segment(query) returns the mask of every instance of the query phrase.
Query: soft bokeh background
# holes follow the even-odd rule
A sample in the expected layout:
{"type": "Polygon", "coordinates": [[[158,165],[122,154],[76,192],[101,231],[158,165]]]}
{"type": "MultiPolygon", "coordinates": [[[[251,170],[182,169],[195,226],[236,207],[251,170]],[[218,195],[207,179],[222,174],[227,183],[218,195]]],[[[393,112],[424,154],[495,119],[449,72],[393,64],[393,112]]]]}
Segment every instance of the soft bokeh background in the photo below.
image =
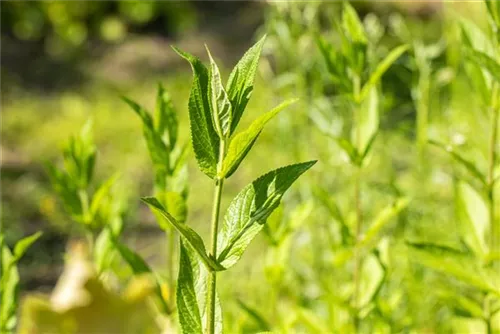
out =
{"type": "MultiPolygon", "coordinates": [[[[350,207],[351,173],[340,150],[317,129],[318,122],[338,132],[345,128],[346,111],[327,98],[333,91],[309,30],[331,31],[331,17],[339,17],[339,2],[294,3],[274,2],[160,1],[1,1],[1,152],[2,219],[10,243],[31,232],[43,229],[44,237],[32,247],[21,263],[23,291],[51,289],[62,268],[64,250],[69,239],[79,237],[52,190],[42,166],[43,160],[58,161],[63,142],[91,117],[98,149],[97,178],[101,180],[118,171],[123,195],[128,204],[125,233],[128,244],[158,267],[163,263],[163,244],[152,216],[138,198],[151,193],[152,179],[151,167],[139,120],[118,97],[126,95],[152,108],[157,83],[162,82],[171,94],[180,118],[182,140],[188,141],[187,99],[191,82],[191,68],[169,48],[172,44],[206,59],[205,42],[226,75],[242,54],[264,32],[268,36],[254,92],[241,126],[288,97],[300,96],[300,103],[269,124],[243,167],[228,183],[223,200],[223,210],[242,186],[269,169],[300,160],[319,158],[320,162],[295,188],[288,202],[313,201],[315,208],[305,224],[309,233],[298,233],[292,253],[297,258],[289,264],[298,274],[290,288],[297,301],[307,306],[322,295],[313,277],[321,274],[325,280],[338,274],[330,269],[319,273],[302,264],[318,262],[318,253],[327,258],[330,252],[318,250],[327,243],[324,231],[332,224],[325,209],[313,199],[313,184],[321,184],[346,208],[350,207]]],[[[452,202],[452,172],[448,158],[433,150],[433,166],[426,166],[418,159],[415,146],[415,109],[410,89],[416,79],[402,59],[384,78],[384,97],[381,112],[381,133],[376,144],[376,154],[366,172],[367,217],[386,205],[395,195],[404,194],[413,200],[392,231],[398,239],[439,239],[441,243],[457,243],[452,202]],[[423,173],[428,176],[423,183],[419,176],[423,173]]],[[[373,34],[381,33],[378,44],[381,52],[404,41],[391,30],[401,16],[407,21],[414,37],[429,44],[444,41],[447,47],[433,62],[429,136],[461,145],[464,151],[481,164],[485,163],[487,121],[481,119],[469,86],[459,69],[461,61],[457,35],[451,23],[458,12],[479,19],[484,9],[474,2],[449,4],[431,1],[381,3],[368,1],[354,3],[367,25],[374,24],[373,34]]],[[[263,241],[257,240],[234,271],[222,275],[220,290],[228,321],[241,319],[234,297],[244,297],[252,304],[265,303],[270,287],[262,285],[263,241]]],[[[189,223],[207,236],[212,184],[198,169],[190,157],[190,176],[189,223]]],[[[419,312],[418,326],[438,328],[449,313],[433,300],[409,300],[401,318],[419,303],[429,302],[431,306],[419,312]]],[[[412,285],[416,299],[433,299],[424,293],[429,283],[439,279],[431,275],[418,284],[403,275],[394,278],[393,285],[412,285]]],[[[407,265],[403,254],[401,264],[407,265]]]]}

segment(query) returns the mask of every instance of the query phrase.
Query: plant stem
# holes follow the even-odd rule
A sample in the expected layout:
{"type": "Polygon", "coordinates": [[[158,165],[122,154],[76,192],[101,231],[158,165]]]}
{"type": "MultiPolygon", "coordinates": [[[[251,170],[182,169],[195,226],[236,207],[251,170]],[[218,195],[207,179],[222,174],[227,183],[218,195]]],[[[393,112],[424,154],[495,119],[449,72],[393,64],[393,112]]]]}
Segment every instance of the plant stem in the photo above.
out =
{"type": "Polygon", "coordinates": [[[169,277],[168,275],[169,280],[168,285],[169,283],[169,297],[172,301],[169,309],[174,309],[175,299],[174,297],[175,293],[175,277],[174,273],[176,264],[175,259],[175,242],[176,238],[175,231],[176,230],[170,229],[167,236],[168,238],[168,265],[169,277]]]}
{"type": "Polygon", "coordinates": [[[487,177],[488,184],[487,191],[489,206],[489,216],[491,228],[491,251],[494,252],[499,250],[500,244],[500,226],[496,223],[495,206],[495,195],[494,191],[495,185],[495,175],[494,175],[497,156],[496,147],[498,139],[498,122],[499,118],[498,97],[498,86],[494,85],[492,92],[491,123],[491,127],[489,149],[488,173],[487,177]]]}
{"type": "MultiPolygon", "coordinates": [[[[360,265],[361,260],[359,247],[358,247],[361,235],[362,225],[361,187],[362,177],[362,165],[360,164],[357,168],[354,183],[354,197],[356,217],[355,226],[354,264],[354,269],[353,278],[354,282],[353,305],[356,310],[354,324],[356,332],[358,332],[359,324],[359,318],[357,313],[358,309],[358,304],[360,284],[360,265]]],[[[356,146],[359,148],[361,140],[361,130],[359,125],[360,121],[360,109],[361,101],[359,101],[360,85],[360,76],[355,76],[353,84],[354,88],[355,108],[354,114],[355,120],[354,127],[355,125],[355,134],[356,146]]]]}
{"type": "MultiPolygon", "coordinates": [[[[211,222],[211,251],[210,255],[215,258],[217,255],[217,247],[218,225],[220,208],[224,179],[216,177],[215,182],[214,198],[211,222]]],[[[215,312],[216,290],[216,271],[210,271],[208,276],[207,307],[207,334],[215,334],[215,312]]],[[[219,157],[218,161],[217,172],[220,172],[225,152],[225,140],[220,140],[219,157]]]]}

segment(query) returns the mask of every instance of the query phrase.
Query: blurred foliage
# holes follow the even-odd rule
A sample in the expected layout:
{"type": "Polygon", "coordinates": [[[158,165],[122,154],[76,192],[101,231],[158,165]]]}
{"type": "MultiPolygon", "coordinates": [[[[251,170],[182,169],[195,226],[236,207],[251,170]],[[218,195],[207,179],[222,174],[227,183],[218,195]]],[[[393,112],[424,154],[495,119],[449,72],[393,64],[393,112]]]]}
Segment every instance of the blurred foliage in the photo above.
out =
{"type": "MultiPolygon", "coordinates": [[[[412,48],[382,78],[380,101],[380,132],[373,146],[374,153],[364,171],[363,203],[366,221],[376,221],[377,213],[393,203],[394,197],[407,196],[411,201],[397,218],[390,219],[380,232],[376,250],[386,268],[385,279],[370,310],[364,319],[366,332],[395,333],[478,333],[484,331],[484,323],[469,317],[481,315],[483,294],[457,280],[412,262],[405,241],[433,243],[453,249],[463,249],[456,202],[456,180],[464,178],[474,186],[479,185],[446,150],[425,143],[427,139],[437,140],[485,170],[487,163],[490,121],[483,107],[482,98],[468,76],[470,67],[464,59],[462,30],[458,22],[464,17],[478,24],[480,33],[486,31],[485,7],[475,2],[432,2],[426,15],[412,15],[401,9],[408,5],[411,14],[420,2],[407,2],[389,6],[381,2],[374,5],[377,16],[363,3],[356,2],[368,40],[373,46],[372,59],[379,59],[397,44],[408,43],[412,48]]],[[[274,2],[265,6],[265,21],[257,36],[267,31],[268,37],[248,113],[258,114],[287,97],[301,97],[300,103],[278,117],[260,137],[260,149],[248,155],[249,168],[240,170],[228,184],[223,206],[250,177],[283,162],[319,158],[319,163],[306,179],[317,188],[301,183],[286,199],[281,213],[270,218],[266,238],[252,245],[238,266],[220,278],[220,298],[224,305],[225,328],[228,333],[254,333],[260,330],[292,328],[297,332],[326,333],[330,325],[348,323],[349,309],[344,300],[352,288],[350,254],[341,246],[342,218],[348,225],[353,223],[351,170],[347,167],[347,156],[324,132],[334,135],[345,134],[350,127],[352,114],[348,104],[337,97],[338,89],[332,82],[315,41],[315,34],[321,34],[331,43],[341,43],[334,22],[340,15],[341,3],[332,2],[296,3],[274,2]],[[304,204],[291,211],[299,202],[304,204]],[[255,262],[258,257],[267,260],[255,262]]],[[[55,160],[63,142],[92,116],[98,157],[95,176],[99,182],[119,170],[122,176],[120,189],[128,199],[151,194],[153,184],[147,152],[137,121],[118,98],[117,94],[137,97],[138,102],[152,110],[152,88],[158,80],[164,82],[179,113],[179,142],[188,141],[186,101],[190,82],[188,66],[177,66],[167,78],[149,72],[142,81],[122,81],[112,85],[95,80],[83,87],[68,87],[51,95],[30,92],[19,86],[8,99],[2,98],[2,189],[2,220],[6,223],[7,243],[11,245],[29,230],[45,226],[48,233],[64,230],[65,238],[73,232],[40,168],[43,159],[55,160]]],[[[25,15],[39,15],[43,34],[34,28],[16,28],[37,31],[27,38],[51,50],[51,40],[72,31],[85,31],[82,42],[57,42],[77,51],[93,38],[111,42],[126,39],[132,32],[156,32],[157,18],[167,14],[157,10],[145,24],[135,21],[116,3],[86,2],[84,6],[102,8],[106,15],[88,14],[84,20],[79,14],[65,15],[85,29],[72,28],[67,21],[60,36],[46,9],[51,6],[68,8],[77,2],[2,2],[2,30],[17,39],[13,26],[25,15]],[[101,29],[108,30],[108,37],[101,36],[101,29]]],[[[123,234],[128,243],[138,247],[148,262],[164,264],[164,236],[154,229],[153,240],[139,229],[150,227],[154,217],[145,213],[136,200],[130,200],[125,219],[131,228],[123,234]]],[[[189,222],[207,236],[208,228],[204,217],[210,209],[211,186],[195,168],[193,159],[189,158],[191,193],[200,194],[189,199],[189,222]]],[[[39,272],[28,271],[27,267],[42,267],[47,256],[55,253],[44,237],[26,254],[29,261],[20,263],[21,283],[30,276],[40,280],[39,272]]],[[[155,2],[155,6],[189,6],[188,2],[155,2]]],[[[122,267],[121,277],[131,273],[122,267]]],[[[51,241],[61,245],[66,239],[51,241]]],[[[30,287],[39,288],[37,280],[30,287]]]]}
{"type": "Polygon", "coordinates": [[[2,33],[10,35],[18,40],[42,43],[47,53],[52,56],[60,56],[70,53],[78,52],[88,41],[97,40],[109,43],[119,42],[126,38],[129,33],[144,31],[155,31],[164,35],[174,35],[183,33],[196,25],[196,13],[190,1],[137,1],[8,1],[2,2],[1,23],[2,33]]]}

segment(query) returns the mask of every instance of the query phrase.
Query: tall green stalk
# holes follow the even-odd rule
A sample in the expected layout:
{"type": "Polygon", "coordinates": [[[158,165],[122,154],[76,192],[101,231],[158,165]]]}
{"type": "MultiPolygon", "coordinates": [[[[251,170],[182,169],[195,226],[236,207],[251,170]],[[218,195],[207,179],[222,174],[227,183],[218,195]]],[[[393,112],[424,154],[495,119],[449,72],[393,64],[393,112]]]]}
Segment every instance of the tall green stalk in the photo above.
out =
{"type": "MultiPolygon", "coordinates": [[[[215,182],[214,197],[211,222],[211,250],[210,255],[215,259],[217,255],[217,244],[218,226],[224,178],[220,178],[216,177],[215,182]]],[[[207,332],[211,334],[215,333],[215,313],[216,291],[216,271],[209,271],[208,280],[207,284],[208,288],[207,305],[207,332]]],[[[225,149],[226,145],[225,140],[220,140],[219,155],[217,169],[218,175],[222,170],[222,164],[225,154],[225,149]]]]}
{"type": "MultiPolygon", "coordinates": [[[[359,247],[359,243],[361,236],[363,215],[362,214],[361,192],[362,174],[362,164],[356,167],[354,194],[354,199],[356,216],[355,229],[355,233],[354,276],[354,287],[353,302],[357,314],[358,310],[358,304],[360,285],[360,273],[361,259],[359,247]]],[[[360,104],[359,100],[360,88],[360,80],[359,76],[356,76],[353,81],[355,105],[354,115],[355,119],[355,139],[359,146],[361,140],[360,113],[360,104]]],[[[356,331],[358,330],[359,324],[359,316],[356,314],[354,322],[356,331]]]]}

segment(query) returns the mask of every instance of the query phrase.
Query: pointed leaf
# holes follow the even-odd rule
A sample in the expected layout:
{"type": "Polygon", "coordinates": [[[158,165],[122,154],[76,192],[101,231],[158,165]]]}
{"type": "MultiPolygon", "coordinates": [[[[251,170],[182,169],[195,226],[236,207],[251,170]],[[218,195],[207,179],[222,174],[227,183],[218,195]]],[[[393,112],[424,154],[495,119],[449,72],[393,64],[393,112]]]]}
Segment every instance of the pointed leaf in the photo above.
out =
{"type": "Polygon", "coordinates": [[[488,207],[483,198],[468,184],[464,182],[459,182],[457,188],[458,205],[462,224],[462,238],[469,248],[472,249],[477,256],[483,257],[487,254],[489,250],[486,238],[489,230],[489,212],[488,207]]]}
{"type": "Polygon", "coordinates": [[[94,194],[92,197],[92,200],[90,206],[90,211],[93,218],[96,214],[105,197],[108,196],[119,175],[115,174],[103,183],[102,183],[98,189],[94,194]]]}
{"type": "Polygon", "coordinates": [[[228,137],[231,125],[232,113],[232,106],[227,94],[223,86],[219,69],[213,58],[207,46],[206,48],[210,60],[209,83],[209,96],[213,123],[216,131],[221,139],[228,137]]]}
{"type": "Polygon", "coordinates": [[[479,66],[487,70],[496,81],[500,83],[500,64],[494,59],[485,53],[474,49],[468,48],[466,54],[467,58],[479,66]]]}
{"type": "Polygon", "coordinates": [[[409,49],[409,45],[402,45],[397,47],[390,51],[388,55],[378,64],[374,72],[370,76],[368,80],[364,85],[358,98],[358,102],[362,102],[368,95],[371,89],[376,85],[377,85],[383,75],[398,58],[405,52],[409,49]]]}
{"type": "Polygon", "coordinates": [[[281,111],[298,100],[292,99],[284,102],[270,111],[258,118],[244,131],[236,135],[231,141],[225,158],[223,162],[222,170],[219,176],[221,178],[228,178],[236,171],[241,162],[249,152],[256,140],[266,124],[281,111]]]}
{"type": "Polygon", "coordinates": [[[190,63],[192,68],[194,77],[188,104],[192,142],[195,155],[199,166],[202,172],[213,179],[216,175],[217,164],[219,153],[219,138],[215,130],[213,125],[208,94],[209,90],[209,74],[207,69],[198,58],[193,56],[174,47],[176,52],[190,63]]]}
{"type": "Polygon", "coordinates": [[[41,233],[40,231],[33,234],[18,241],[14,247],[13,256],[13,260],[14,262],[18,262],[32,244],[38,240],[42,235],[42,231],[41,233]]]}
{"type": "Polygon", "coordinates": [[[358,111],[360,114],[352,133],[353,141],[358,152],[366,152],[369,145],[378,130],[379,122],[378,103],[379,101],[377,87],[372,87],[366,100],[363,101],[358,111]],[[359,139],[358,136],[358,130],[359,132],[359,139]]]}
{"type": "Polygon", "coordinates": [[[159,166],[164,168],[168,168],[169,164],[169,150],[166,146],[162,139],[160,134],[156,132],[153,122],[153,120],[149,114],[145,109],[135,102],[125,97],[121,98],[130,106],[143,121],[143,133],[148,149],[150,156],[152,161],[155,166],[159,166]]]}
{"type": "Polygon", "coordinates": [[[249,100],[253,90],[253,84],[263,46],[266,36],[264,35],[259,41],[246,52],[231,72],[226,86],[228,95],[232,105],[233,116],[231,124],[231,134],[235,132],[236,127],[239,122],[249,100]]]}
{"type": "Polygon", "coordinates": [[[241,309],[253,319],[258,326],[257,329],[260,332],[270,331],[271,327],[269,323],[256,307],[252,307],[240,299],[237,299],[237,302],[241,309]]]}
{"type": "MultiPolygon", "coordinates": [[[[205,266],[201,262],[194,249],[188,244],[181,240],[180,249],[180,258],[178,282],[176,292],[176,301],[182,333],[185,334],[202,334],[206,332],[207,292],[207,280],[208,272],[205,266]]],[[[216,294],[215,325],[215,333],[222,334],[222,313],[219,299],[216,294]]]]}
{"type": "Polygon", "coordinates": [[[361,268],[361,274],[359,290],[359,298],[357,302],[358,307],[362,307],[370,303],[374,299],[378,292],[384,280],[385,274],[385,270],[377,257],[373,254],[368,254],[363,260],[361,268]]]}
{"type": "Polygon", "coordinates": [[[421,244],[409,243],[409,258],[419,263],[432,269],[452,276],[459,280],[471,285],[485,292],[492,292],[500,296],[500,292],[492,283],[492,278],[485,268],[481,267],[477,261],[477,259],[470,255],[465,253],[459,252],[450,248],[438,246],[430,244],[421,244]]]}
{"type": "Polygon", "coordinates": [[[19,275],[17,267],[15,265],[15,260],[9,249],[4,245],[2,249],[0,249],[0,255],[2,258],[2,274],[0,277],[0,332],[13,332],[16,324],[16,309],[19,302],[19,275]]]}
{"type": "Polygon", "coordinates": [[[486,178],[473,163],[465,158],[457,152],[453,150],[452,146],[449,145],[447,146],[441,143],[431,140],[430,139],[429,143],[443,150],[451,155],[455,160],[461,164],[470,172],[472,176],[476,177],[482,184],[486,184],[486,178]]]}
{"type": "Polygon", "coordinates": [[[352,42],[360,43],[363,44],[367,44],[367,40],[365,32],[364,27],[356,11],[348,1],[344,1],[343,5],[342,20],[342,27],[344,32],[348,34],[352,42]]]}
{"type": "Polygon", "coordinates": [[[370,225],[363,238],[359,243],[360,247],[365,247],[371,244],[375,244],[378,239],[380,231],[395,217],[403,210],[408,206],[409,200],[406,198],[400,198],[393,203],[386,207],[379,213],[375,219],[370,225]]]}
{"type": "Polygon", "coordinates": [[[162,84],[158,84],[158,88],[156,105],[154,121],[154,127],[157,132],[162,138],[166,132],[168,140],[168,145],[171,151],[174,148],[177,142],[178,132],[178,122],[177,115],[174,108],[172,101],[169,94],[165,90],[162,84]]]}
{"type": "Polygon", "coordinates": [[[169,214],[156,198],[152,197],[145,197],[141,199],[150,207],[150,209],[162,215],[173,227],[177,229],[187,243],[194,248],[194,249],[200,257],[204,264],[210,269],[215,271],[220,270],[224,270],[224,268],[213,260],[207,253],[204,243],[201,237],[192,229],[188,225],[180,223],[173,217],[169,214]]]}
{"type": "Polygon", "coordinates": [[[316,161],[310,161],[280,168],[262,176],[244,188],[231,203],[224,218],[224,222],[219,236],[217,262],[227,269],[237,262],[249,244],[255,236],[262,228],[265,223],[267,218],[278,206],[282,197],[286,191],[298,177],[315,164],[316,161]]]}
{"type": "Polygon", "coordinates": [[[349,158],[350,162],[355,165],[358,166],[360,165],[362,161],[359,153],[352,143],[346,139],[341,137],[336,137],[334,138],[339,146],[349,158]]]}

